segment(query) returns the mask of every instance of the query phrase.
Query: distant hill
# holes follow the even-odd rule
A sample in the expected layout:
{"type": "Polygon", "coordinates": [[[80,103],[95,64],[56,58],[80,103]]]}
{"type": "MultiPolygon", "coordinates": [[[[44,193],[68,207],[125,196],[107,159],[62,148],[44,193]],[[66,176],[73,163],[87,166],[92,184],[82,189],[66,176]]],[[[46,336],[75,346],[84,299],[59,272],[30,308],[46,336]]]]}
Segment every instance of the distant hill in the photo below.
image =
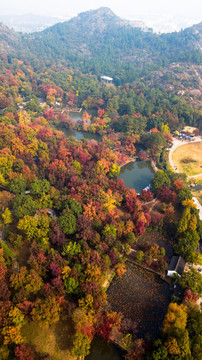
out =
{"type": "MultiPolygon", "coordinates": [[[[96,10],[87,11],[82,13],[68,21],[51,26],[43,31],[30,34],[24,34],[20,35],[13,32],[11,38],[15,36],[20,42],[19,48],[16,48],[16,43],[11,41],[9,46],[21,56],[31,57],[35,56],[46,62],[66,61],[76,68],[86,71],[90,71],[98,75],[103,73],[113,77],[118,81],[130,81],[148,71],[164,67],[174,62],[182,62],[194,64],[200,64],[202,61],[201,51],[202,47],[202,23],[198,24],[179,32],[159,35],[144,27],[144,24],[131,22],[116,16],[109,8],[103,7],[96,10]]],[[[0,33],[0,42],[4,37],[4,49],[6,45],[5,34],[2,30],[0,33]]],[[[9,41],[8,33],[7,37],[9,41]]]]}
{"type": "Polygon", "coordinates": [[[32,14],[30,13],[31,14],[17,15],[1,15],[0,13],[0,21],[10,28],[16,31],[21,32],[25,32],[27,33],[39,31],[45,30],[44,29],[64,20],[57,17],[44,16],[32,14]]]}

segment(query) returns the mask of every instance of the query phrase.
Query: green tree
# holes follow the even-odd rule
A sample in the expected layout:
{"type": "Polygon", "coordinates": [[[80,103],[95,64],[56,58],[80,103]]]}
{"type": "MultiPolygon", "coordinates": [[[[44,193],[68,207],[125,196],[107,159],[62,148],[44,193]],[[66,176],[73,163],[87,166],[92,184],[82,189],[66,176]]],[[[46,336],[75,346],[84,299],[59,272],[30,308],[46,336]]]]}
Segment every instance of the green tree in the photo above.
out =
{"type": "Polygon", "coordinates": [[[13,208],[14,208],[14,213],[17,218],[22,218],[26,215],[30,215],[31,216],[35,215],[37,209],[37,205],[36,201],[34,201],[30,195],[20,194],[15,197],[13,208]]]}
{"type": "Polygon", "coordinates": [[[131,231],[132,232],[128,232],[126,235],[126,240],[128,244],[132,245],[136,240],[134,233],[131,231]]]}
{"type": "Polygon", "coordinates": [[[112,164],[111,168],[110,166],[109,177],[114,178],[112,177],[117,177],[120,173],[120,167],[118,165],[114,164],[112,164]]]}
{"type": "Polygon", "coordinates": [[[6,208],[2,215],[2,216],[4,223],[4,224],[8,224],[12,222],[12,215],[11,211],[7,208],[6,208]]]}
{"type": "Polygon", "coordinates": [[[72,241],[68,242],[68,243],[64,245],[62,253],[63,256],[68,255],[74,256],[79,254],[81,251],[81,247],[79,243],[73,242],[72,241]]]}
{"type": "Polygon", "coordinates": [[[157,190],[161,188],[163,187],[161,186],[166,186],[170,187],[171,185],[171,181],[167,173],[162,170],[158,170],[153,178],[151,182],[152,189],[155,194],[157,194],[157,190]]]}
{"type": "Polygon", "coordinates": [[[12,181],[11,180],[10,187],[11,192],[15,193],[16,194],[20,194],[24,193],[27,185],[26,180],[22,178],[17,178],[12,181]]]}
{"type": "Polygon", "coordinates": [[[189,221],[191,216],[190,212],[190,208],[188,207],[186,207],[183,211],[182,216],[179,222],[178,227],[177,229],[178,233],[182,233],[186,231],[188,227],[189,221]]]}
{"type": "Polygon", "coordinates": [[[149,360],[167,360],[169,359],[168,354],[168,352],[165,346],[163,345],[162,340],[159,339],[155,341],[153,345],[153,349],[152,353],[147,356],[146,359],[149,360]]]}
{"type": "Polygon", "coordinates": [[[47,326],[51,325],[56,322],[59,321],[60,315],[59,317],[60,311],[60,307],[58,303],[55,298],[51,297],[49,297],[45,299],[37,299],[34,305],[34,307],[31,313],[32,319],[35,321],[41,322],[43,325],[47,326]]]}
{"type": "Polygon", "coordinates": [[[48,215],[38,212],[37,211],[37,215],[33,217],[28,215],[24,216],[23,218],[19,220],[18,227],[19,230],[23,230],[25,232],[26,236],[29,241],[35,241],[37,242],[39,247],[45,249],[48,247],[49,241],[49,237],[48,235],[49,231],[49,227],[51,220],[48,215]]]}
{"type": "Polygon", "coordinates": [[[69,213],[65,213],[61,215],[58,220],[62,231],[66,234],[68,235],[72,234],[76,232],[76,218],[73,214],[69,213]]]}
{"type": "Polygon", "coordinates": [[[69,201],[68,199],[68,205],[70,209],[76,217],[77,217],[82,214],[82,207],[80,203],[80,202],[73,198],[72,197],[69,201]]]}
{"type": "Polygon", "coordinates": [[[174,248],[177,253],[183,256],[186,260],[191,261],[194,257],[195,252],[199,243],[200,238],[196,230],[189,230],[191,231],[187,231],[182,234],[180,234],[179,238],[178,243],[174,245],[174,248]]]}
{"type": "Polygon", "coordinates": [[[128,350],[132,345],[132,334],[130,334],[128,333],[123,339],[122,337],[122,342],[124,349],[128,350]]]}
{"type": "Polygon", "coordinates": [[[202,277],[200,273],[195,269],[192,266],[188,272],[184,272],[179,280],[179,282],[180,286],[184,289],[189,289],[193,292],[191,293],[197,293],[199,297],[202,295],[202,277]]]}
{"type": "Polygon", "coordinates": [[[140,251],[136,251],[135,255],[135,259],[137,263],[141,264],[143,260],[144,256],[144,255],[143,251],[139,250],[140,251]]]}
{"type": "Polygon", "coordinates": [[[108,237],[115,239],[116,239],[117,233],[117,231],[115,225],[111,224],[106,224],[102,232],[103,236],[108,237]]]}
{"type": "Polygon", "coordinates": [[[190,190],[189,189],[185,187],[184,189],[183,187],[183,189],[179,191],[178,196],[179,203],[181,203],[185,200],[188,199],[192,199],[192,195],[190,190]]]}
{"type": "Polygon", "coordinates": [[[67,294],[75,293],[76,292],[79,285],[78,281],[71,277],[67,278],[64,281],[65,291],[66,289],[67,294]]]}
{"type": "Polygon", "coordinates": [[[90,347],[91,341],[88,337],[84,335],[80,332],[77,331],[74,336],[73,342],[73,346],[71,352],[72,356],[79,357],[84,357],[88,355],[90,351],[90,347]]]}
{"type": "Polygon", "coordinates": [[[32,183],[30,187],[30,192],[31,194],[36,195],[40,197],[44,194],[42,193],[47,193],[49,191],[50,187],[50,183],[45,179],[41,180],[42,179],[35,179],[32,183]]]}
{"type": "Polygon", "coordinates": [[[20,328],[23,324],[24,326],[25,321],[24,316],[20,310],[16,307],[12,307],[10,311],[9,312],[9,317],[11,322],[16,326],[20,326],[20,328]]]}

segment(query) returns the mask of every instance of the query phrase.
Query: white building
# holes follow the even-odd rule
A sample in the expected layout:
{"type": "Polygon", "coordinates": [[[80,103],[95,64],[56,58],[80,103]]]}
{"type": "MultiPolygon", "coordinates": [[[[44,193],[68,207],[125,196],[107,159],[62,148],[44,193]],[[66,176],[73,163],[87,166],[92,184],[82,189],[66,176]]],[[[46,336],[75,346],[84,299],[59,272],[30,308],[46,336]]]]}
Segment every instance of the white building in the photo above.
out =
{"type": "Polygon", "coordinates": [[[113,82],[113,78],[106,76],[101,76],[100,79],[101,77],[101,81],[103,81],[107,83],[112,83],[113,82]]]}

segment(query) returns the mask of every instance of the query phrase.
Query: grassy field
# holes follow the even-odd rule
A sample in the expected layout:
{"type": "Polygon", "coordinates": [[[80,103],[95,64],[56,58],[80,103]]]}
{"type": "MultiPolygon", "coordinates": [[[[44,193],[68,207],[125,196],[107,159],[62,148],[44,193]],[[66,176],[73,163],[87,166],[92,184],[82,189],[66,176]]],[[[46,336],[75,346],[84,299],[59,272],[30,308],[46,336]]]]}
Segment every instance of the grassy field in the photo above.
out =
{"type": "Polygon", "coordinates": [[[69,350],[72,344],[72,330],[73,326],[70,322],[66,321],[59,321],[59,322],[50,327],[46,328],[47,327],[41,327],[38,323],[34,322],[25,325],[22,332],[23,336],[27,341],[27,343],[31,344],[40,355],[45,354],[49,354],[52,360],[77,360],[71,356],[69,350]]]}
{"type": "Polygon", "coordinates": [[[179,147],[173,152],[172,157],[174,164],[177,168],[179,172],[185,173],[187,176],[191,176],[195,175],[202,174],[202,142],[197,142],[199,143],[191,143],[183,145],[179,147]]]}

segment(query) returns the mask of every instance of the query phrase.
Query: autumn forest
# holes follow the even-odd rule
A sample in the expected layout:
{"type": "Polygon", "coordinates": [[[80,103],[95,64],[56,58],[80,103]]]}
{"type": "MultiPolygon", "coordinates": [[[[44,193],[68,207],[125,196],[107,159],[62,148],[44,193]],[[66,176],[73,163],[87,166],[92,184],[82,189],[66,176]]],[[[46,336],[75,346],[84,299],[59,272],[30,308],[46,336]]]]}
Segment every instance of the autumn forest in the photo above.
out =
{"type": "MultiPolygon", "coordinates": [[[[12,51],[8,40],[8,46],[0,51],[0,313],[0,359],[32,360],[65,359],[74,360],[84,358],[90,353],[91,343],[94,338],[101,337],[107,342],[118,343],[123,350],[123,360],[201,360],[201,312],[197,302],[202,295],[202,276],[193,266],[178,279],[166,277],[166,271],[172,255],[181,255],[188,264],[201,264],[200,241],[202,234],[202,224],[185,174],[174,172],[168,163],[168,150],[172,145],[174,136],[187,125],[195,127],[195,136],[201,135],[202,112],[198,102],[193,103],[162,86],[149,83],[147,69],[144,76],[131,73],[132,63],[124,63],[121,75],[112,85],[101,81],[103,64],[94,71],[87,63],[59,57],[55,60],[41,57],[28,48],[17,54],[12,51]],[[138,193],[135,189],[129,189],[120,177],[120,171],[125,164],[135,162],[150,163],[154,172],[150,186],[138,193]],[[154,304],[159,318],[154,332],[149,338],[145,334],[150,332],[150,328],[145,326],[143,303],[154,304]],[[62,345],[55,349],[42,346],[35,336],[38,327],[45,338],[50,334],[62,345]],[[65,132],[74,131],[91,134],[91,140],[83,138],[79,140],[65,132]],[[70,116],[72,112],[80,114],[80,119],[76,121],[70,116]],[[181,290],[181,294],[175,294],[176,281],[181,290]],[[136,304],[132,314],[131,309],[130,301],[136,304]],[[135,290],[129,291],[133,281],[135,290]],[[162,288],[167,288],[164,296],[162,288]]],[[[188,61],[198,66],[192,54],[188,61]]],[[[47,45],[43,40],[43,51],[47,45]]]]}

